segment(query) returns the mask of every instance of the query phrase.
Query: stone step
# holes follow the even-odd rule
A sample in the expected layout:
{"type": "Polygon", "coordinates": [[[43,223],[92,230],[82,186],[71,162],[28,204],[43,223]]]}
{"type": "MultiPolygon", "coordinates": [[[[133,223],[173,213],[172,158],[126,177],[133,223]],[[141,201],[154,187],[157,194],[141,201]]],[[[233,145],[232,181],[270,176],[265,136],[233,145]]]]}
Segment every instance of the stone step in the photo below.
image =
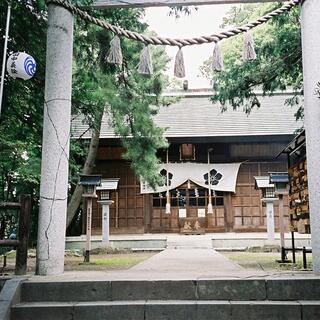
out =
{"type": "Polygon", "coordinates": [[[85,302],[45,302],[21,303],[12,307],[11,320],[18,320],[94,320],[98,319],[119,320],[210,320],[214,319],[223,320],[305,320],[320,320],[320,301],[234,301],[222,300],[216,301],[192,300],[188,301],[176,300],[159,301],[155,300],[149,300],[147,301],[107,301],[85,302]]]}
{"type": "Polygon", "coordinates": [[[80,302],[87,301],[148,300],[279,300],[287,301],[300,300],[320,300],[320,278],[282,279],[284,278],[266,279],[251,279],[244,279],[184,280],[132,281],[65,281],[55,282],[31,281],[27,281],[22,284],[21,291],[21,301],[24,302],[61,302],[76,301],[80,302]]]}

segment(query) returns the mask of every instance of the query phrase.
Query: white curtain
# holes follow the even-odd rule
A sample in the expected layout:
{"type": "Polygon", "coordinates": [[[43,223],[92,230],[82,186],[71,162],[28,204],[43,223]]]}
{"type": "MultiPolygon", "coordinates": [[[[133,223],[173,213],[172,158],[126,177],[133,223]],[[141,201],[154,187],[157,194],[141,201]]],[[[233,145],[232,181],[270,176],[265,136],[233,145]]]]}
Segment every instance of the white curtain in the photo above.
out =
{"type": "MultiPolygon", "coordinates": [[[[200,163],[170,163],[166,164],[162,164],[160,170],[161,174],[166,178],[166,169],[169,173],[169,190],[175,189],[184,183],[189,180],[202,187],[208,188],[208,172],[210,171],[211,190],[220,191],[231,192],[235,193],[236,183],[238,173],[241,163],[219,164],[209,164],[211,165],[200,163]]],[[[149,187],[145,182],[141,182],[141,193],[152,193],[165,192],[167,189],[166,185],[160,186],[155,190],[149,187]]]]}

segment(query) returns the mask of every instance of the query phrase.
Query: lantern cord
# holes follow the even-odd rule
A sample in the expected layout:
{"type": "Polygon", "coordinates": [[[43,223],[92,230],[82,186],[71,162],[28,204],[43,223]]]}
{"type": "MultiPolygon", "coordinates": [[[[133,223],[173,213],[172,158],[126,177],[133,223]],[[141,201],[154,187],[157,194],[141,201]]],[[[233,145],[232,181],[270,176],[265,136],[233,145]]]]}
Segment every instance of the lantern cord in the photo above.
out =
{"type": "Polygon", "coordinates": [[[223,39],[227,39],[246,32],[254,28],[267,22],[271,19],[284,13],[288,12],[293,8],[301,3],[303,0],[292,0],[287,2],[279,8],[274,10],[267,14],[257,19],[242,26],[231,28],[231,29],[207,36],[203,36],[185,39],[179,39],[167,38],[152,36],[148,36],[135,32],[127,30],[109,23],[104,20],[96,18],[74,5],[65,0],[47,0],[46,3],[58,5],[63,7],[84,20],[99,26],[110,31],[119,36],[123,36],[129,39],[142,42],[146,45],[165,45],[182,47],[186,46],[197,45],[208,43],[216,43],[223,39]]]}

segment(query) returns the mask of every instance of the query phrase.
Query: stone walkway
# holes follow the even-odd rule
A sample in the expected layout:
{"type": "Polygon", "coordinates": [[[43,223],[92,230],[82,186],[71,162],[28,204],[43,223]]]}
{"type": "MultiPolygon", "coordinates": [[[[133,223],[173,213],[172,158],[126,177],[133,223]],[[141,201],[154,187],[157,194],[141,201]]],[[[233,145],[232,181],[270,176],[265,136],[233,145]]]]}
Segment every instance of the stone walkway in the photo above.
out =
{"type": "Polygon", "coordinates": [[[191,248],[181,248],[177,249],[167,249],[143,262],[131,268],[130,271],[145,274],[149,273],[156,274],[174,274],[178,277],[188,274],[190,276],[195,277],[225,273],[232,273],[237,274],[243,270],[243,268],[229,260],[221,254],[212,249],[191,248]]]}
{"type": "MultiPolygon", "coordinates": [[[[165,235],[167,242],[167,249],[155,255],[143,262],[127,270],[117,271],[83,271],[65,272],[63,275],[42,277],[34,276],[31,278],[37,281],[43,281],[100,280],[194,280],[224,278],[235,279],[256,278],[285,276],[292,277],[300,276],[298,272],[278,273],[272,273],[261,270],[245,269],[230,260],[212,248],[212,241],[213,235],[209,234],[197,236],[186,236],[171,234],[165,235]]],[[[236,241],[242,238],[247,238],[252,242],[256,241],[257,234],[247,234],[227,235],[215,234],[215,238],[223,242],[229,239],[236,241]]],[[[128,236],[121,236],[121,239],[131,238],[144,239],[146,238],[155,239],[156,235],[128,236]]],[[[309,274],[304,271],[303,276],[312,276],[312,273],[309,274]]]]}
{"type": "Polygon", "coordinates": [[[51,281],[94,280],[187,280],[214,279],[218,278],[239,279],[262,277],[267,277],[272,275],[270,273],[259,270],[244,269],[213,249],[191,248],[179,248],[175,249],[169,248],[153,256],[147,260],[127,270],[117,271],[73,271],[66,272],[62,275],[41,277],[43,276],[32,276],[30,280],[41,281],[51,281]]]}

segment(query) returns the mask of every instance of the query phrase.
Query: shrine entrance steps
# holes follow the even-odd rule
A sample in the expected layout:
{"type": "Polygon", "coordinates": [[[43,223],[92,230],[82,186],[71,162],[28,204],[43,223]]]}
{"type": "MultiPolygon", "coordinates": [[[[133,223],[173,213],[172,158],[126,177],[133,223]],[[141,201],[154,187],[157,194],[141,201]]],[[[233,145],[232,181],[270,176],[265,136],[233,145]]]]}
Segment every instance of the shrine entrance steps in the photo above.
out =
{"type": "Polygon", "coordinates": [[[30,280],[22,283],[20,289],[20,303],[13,305],[11,311],[11,320],[96,320],[100,319],[115,320],[221,320],[229,319],[236,320],[320,320],[320,279],[310,275],[302,278],[295,276],[284,278],[274,278],[270,277],[242,279],[229,278],[188,280],[154,280],[78,281],[69,280],[61,281],[30,280]]]}

